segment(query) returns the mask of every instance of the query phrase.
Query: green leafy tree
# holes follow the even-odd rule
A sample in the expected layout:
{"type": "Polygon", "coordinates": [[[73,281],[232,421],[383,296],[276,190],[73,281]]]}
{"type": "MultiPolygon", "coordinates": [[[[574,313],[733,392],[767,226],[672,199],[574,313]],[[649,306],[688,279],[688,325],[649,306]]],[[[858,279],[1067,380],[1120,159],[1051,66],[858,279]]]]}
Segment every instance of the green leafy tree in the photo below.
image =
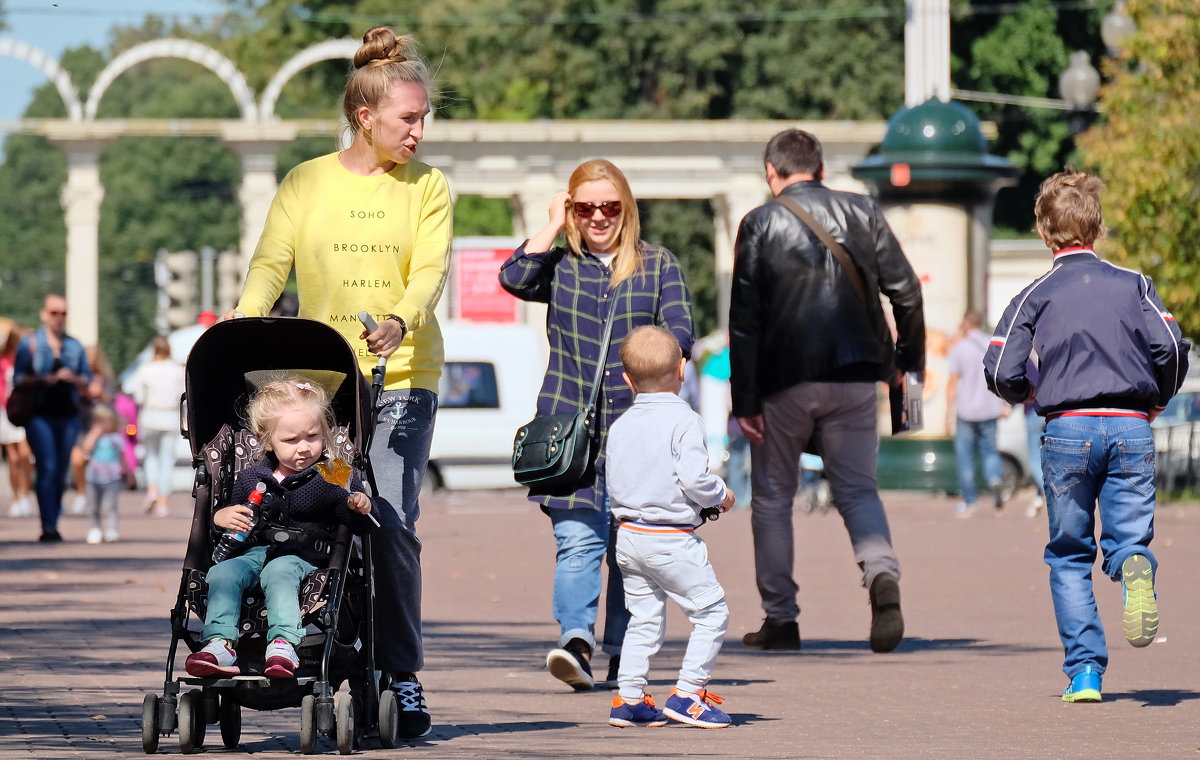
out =
{"type": "MultiPolygon", "coordinates": [[[[1009,6],[998,6],[988,0],[955,3],[951,34],[953,82],[957,88],[1007,95],[1058,98],[1057,81],[1068,62],[1069,50],[1081,49],[1099,54],[1098,9],[1067,6],[1052,0],[1028,0],[1009,6]]],[[[999,193],[994,221],[998,227],[1033,234],[1033,200],[1042,179],[1069,162],[1074,146],[1066,114],[1058,110],[986,103],[970,103],[970,107],[981,119],[996,123],[998,135],[990,150],[1009,159],[1020,171],[1016,187],[999,193]]]]}
{"type": "Polygon", "coordinates": [[[1127,7],[1139,27],[1119,58],[1104,66],[1111,80],[1102,90],[1100,104],[1105,120],[1081,138],[1082,158],[1106,180],[1105,215],[1112,234],[1105,246],[1105,257],[1152,274],[1165,305],[1174,313],[1185,335],[1200,336],[1200,221],[1196,214],[1200,201],[1196,179],[1200,174],[1200,76],[1200,19],[1191,0],[1131,0],[1127,7]]]}

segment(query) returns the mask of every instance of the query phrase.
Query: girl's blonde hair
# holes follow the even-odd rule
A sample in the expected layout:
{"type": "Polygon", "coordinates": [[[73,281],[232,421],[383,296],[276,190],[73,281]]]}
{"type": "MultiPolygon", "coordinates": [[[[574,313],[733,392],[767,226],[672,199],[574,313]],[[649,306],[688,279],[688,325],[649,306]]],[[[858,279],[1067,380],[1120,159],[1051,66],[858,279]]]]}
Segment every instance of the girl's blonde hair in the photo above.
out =
{"type": "Polygon", "coordinates": [[[401,82],[420,84],[424,87],[430,98],[434,97],[427,65],[415,53],[415,39],[408,35],[397,36],[391,28],[386,26],[377,26],[368,30],[363,37],[363,43],[353,57],[354,72],[350,75],[343,96],[343,111],[352,133],[357,135],[363,128],[358,116],[358,110],[364,106],[372,110],[376,109],[394,83],[401,82]]]}
{"type": "Polygon", "coordinates": [[[1035,202],[1035,212],[1037,229],[1050,249],[1056,252],[1072,246],[1092,246],[1106,235],[1107,230],[1103,220],[1100,197],[1105,185],[1098,177],[1069,168],[1046,179],[1041,186],[1035,202]]]}
{"type": "Polygon", "coordinates": [[[93,424],[110,423],[113,432],[120,430],[121,421],[120,417],[112,407],[106,404],[96,404],[91,411],[93,424]]]}
{"type": "Polygon", "coordinates": [[[250,401],[246,413],[249,428],[258,440],[254,455],[258,457],[269,451],[270,439],[279,418],[290,409],[300,407],[309,411],[320,421],[324,453],[336,451],[337,447],[333,432],[336,426],[329,396],[320,385],[298,378],[289,378],[268,383],[262,386],[250,401]]]}
{"type": "MultiPolygon", "coordinates": [[[[568,191],[573,197],[578,187],[587,182],[606,180],[612,183],[617,192],[622,211],[616,225],[615,256],[612,263],[611,285],[615,286],[632,275],[643,270],[643,260],[640,244],[640,219],[635,199],[625,176],[612,162],[600,159],[585,162],[574,170],[569,178],[568,191]]],[[[566,219],[566,239],[569,250],[576,255],[582,255],[583,237],[578,218],[573,209],[569,207],[566,219]]]]}

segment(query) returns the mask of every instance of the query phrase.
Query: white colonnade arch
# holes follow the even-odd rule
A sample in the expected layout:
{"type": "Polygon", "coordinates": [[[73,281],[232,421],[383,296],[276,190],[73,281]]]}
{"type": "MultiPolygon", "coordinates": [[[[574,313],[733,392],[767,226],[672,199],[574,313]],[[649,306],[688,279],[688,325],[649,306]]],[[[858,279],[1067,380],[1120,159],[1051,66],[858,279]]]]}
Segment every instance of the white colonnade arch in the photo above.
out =
{"type": "Polygon", "coordinates": [[[257,109],[253,91],[236,65],[217,50],[198,42],[174,38],[166,38],[137,44],[117,56],[103,69],[90,90],[84,113],[86,120],[93,120],[96,116],[100,101],[108,88],[121,74],[139,63],[158,58],[177,58],[192,61],[210,70],[228,86],[239,108],[243,121],[257,121],[257,109]]]}
{"type": "Polygon", "coordinates": [[[79,121],[83,118],[83,110],[78,93],[72,82],[68,73],[60,66],[58,61],[47,54],[41,49],[27,43],[11,38],[0,38],[0,56],[11,57],[29,64],[41,70],[56,88],[66,107],[68,120],[79,121]]]}
{"type": "Polygon", "coordinates": [[[274,112],[276,104],[284,86],[296,74],[314,64],[327,60],[352,59],[360,46],[360,42],[350,38],[327,40],[308,47],[287,60],[268,83],[260,99],[259,116],[262,121],[270,121],[279,119],[274,112]]]}

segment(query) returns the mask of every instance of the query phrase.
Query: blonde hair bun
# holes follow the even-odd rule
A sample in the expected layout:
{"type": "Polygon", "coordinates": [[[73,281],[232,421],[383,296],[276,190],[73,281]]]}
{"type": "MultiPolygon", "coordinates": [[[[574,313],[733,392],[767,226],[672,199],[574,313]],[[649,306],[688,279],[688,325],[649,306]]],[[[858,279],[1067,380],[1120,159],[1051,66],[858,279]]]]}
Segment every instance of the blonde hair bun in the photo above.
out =
{"type": "Polygon", "coordinates": [[[372,65],[382,65],[407,62],[410,58],[414,42],[411,36],[405,35],[398,37],[389,26],[377,26],[368,30],[363,37],[363,45],[356,51],[353,62],[356,69],[372,65]]]}

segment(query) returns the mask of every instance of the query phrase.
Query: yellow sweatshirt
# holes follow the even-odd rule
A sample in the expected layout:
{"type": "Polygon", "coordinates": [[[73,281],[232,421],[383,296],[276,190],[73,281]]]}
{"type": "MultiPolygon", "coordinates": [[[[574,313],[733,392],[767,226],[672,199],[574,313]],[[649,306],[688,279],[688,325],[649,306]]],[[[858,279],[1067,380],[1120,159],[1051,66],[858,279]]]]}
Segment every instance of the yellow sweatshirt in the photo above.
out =
{"type": "Polygon", "coordinates": [[[447,182],[441,171],[416,161],[400,164],[382,176],[359,176],[343,168],[335,152],[303,163],[288,172],[273,200],[261,238],[252,259],[237,310],[248,316],[266,316],[283,289],[294,264],[299,298],[299,316],[325,322],[338,330],[358,353],[360,366],[367,378],[378,359],[367,351],[357,312],[368,311],[379,322],[392,313],[402,318],[410,331],[388,362],[385,389],[422,388],[436,392],[444,359],[442,339],[434,310],[443,290],[449,262],[452,230],[452,205],[447,182]]]}

